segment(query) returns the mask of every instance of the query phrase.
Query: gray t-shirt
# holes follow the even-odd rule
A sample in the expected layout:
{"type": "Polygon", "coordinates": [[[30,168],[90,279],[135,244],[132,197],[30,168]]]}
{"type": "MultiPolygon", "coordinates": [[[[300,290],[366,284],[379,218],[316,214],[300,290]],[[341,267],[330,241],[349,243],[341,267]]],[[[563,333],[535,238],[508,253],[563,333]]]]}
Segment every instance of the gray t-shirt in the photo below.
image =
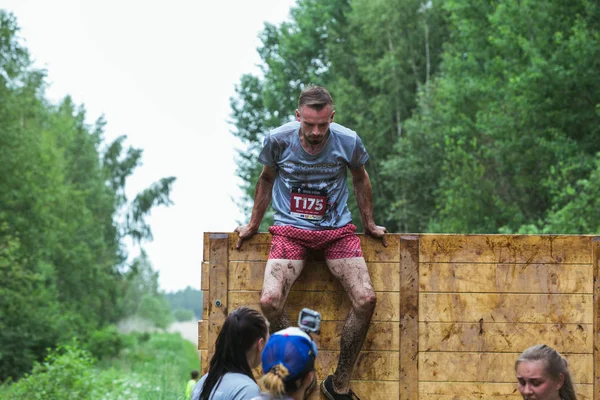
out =
{"type": "Polygon", "coordinates": [[[252,399],[250,400],[293,400],[293,398],[286,395],[277,397],[275,397],[272,395],[268,393],[261,393],[259,396],[255,397],[252,399]]]}
{"type": "Polygon", "coordinates": [[[330,134],[322,150],[317,154],[311,155],[302,148],[299,136],[300,123],[296,121],[285,124],[267,134],[258,160],[264,165],[275,168],[277,173],[273,188],[272,205],[275,211],[274,225],[290,225],[298,228],[314,230],[336,229],[351,223],[351,214],[347,205],[349,192],[346,182],[347,168],[358,168],[367,162],[369,155],[356,132],[336,123],[330,125],[330,134]]]}
{"type": "MultiPolygon", "coordinates": [[[[217,387],[211,393],[210,400],[247,400],[259,395],[260,395],[260,390],[257,384],[250,378],[244,374],[236,373],[226,373],[217,387]]],[[[206,379],[207,375],[206,373],[197,383],[194,388],[191,399],[194,400],[199,400],[202,388],[206,379]]]]}

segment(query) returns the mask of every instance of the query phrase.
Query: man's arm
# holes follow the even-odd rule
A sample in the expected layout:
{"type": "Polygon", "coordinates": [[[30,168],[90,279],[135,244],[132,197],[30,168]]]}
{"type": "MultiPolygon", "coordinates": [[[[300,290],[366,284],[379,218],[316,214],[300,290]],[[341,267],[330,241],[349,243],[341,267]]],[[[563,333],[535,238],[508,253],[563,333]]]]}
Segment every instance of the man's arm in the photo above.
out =
{"type": "Polygon", "coordinates": [[[372,188],[369,176],[364,166],[364,165],[354,169],[350,169],[352,174],[352,178],[355,196],[358,204],[359,210],[365,231],[365,233],[373,237],[381,239],[384,246],[387,247],[387,243],[385,238],[386,228],[375,224],[373,216],[372,188]]]}
{"type": "Polygon", "coordinates": [[[275,168],[264,166],[256,185],[253,209],[249,224],[237,227],[234,232],[238,232],[239,236],[236,248],[240,248],[243,241],[258,232],[259,226],[270,203],[272,198],[272,190],[276,174],[275,168]]]}

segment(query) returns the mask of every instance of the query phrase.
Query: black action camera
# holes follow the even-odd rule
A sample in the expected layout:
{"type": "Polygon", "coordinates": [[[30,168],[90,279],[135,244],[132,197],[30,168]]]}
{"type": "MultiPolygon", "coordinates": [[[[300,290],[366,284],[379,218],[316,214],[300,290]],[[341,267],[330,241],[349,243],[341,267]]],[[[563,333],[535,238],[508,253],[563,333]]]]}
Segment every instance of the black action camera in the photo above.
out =
{"type": "Polygon", "coordinates": [[[320,330],[320,326],[321,316],[319,312],[307,308],[303,308],[299,315],[298,324],[299,328],[303,330],[308,333],[311,332],[318,334],[320,330]]]}

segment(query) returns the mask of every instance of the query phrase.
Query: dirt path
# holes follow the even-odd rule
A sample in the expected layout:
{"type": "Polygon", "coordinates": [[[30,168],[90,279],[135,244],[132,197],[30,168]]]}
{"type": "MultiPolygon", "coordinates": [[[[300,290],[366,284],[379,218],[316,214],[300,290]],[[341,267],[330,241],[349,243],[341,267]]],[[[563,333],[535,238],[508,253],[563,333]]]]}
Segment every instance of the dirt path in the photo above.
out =
{"type": "Polygon", "coordinates": [[[198,332],[198,325],[197,321],[187,321],[185,322],[176,322],[171,324],[168,329],[169,332],[179,332],[184,339],[188,340],[193,343],[197,348],[198,332]]]}
{"type": "MultiPolygon", "coordinates": [[[[183,338],[193,343],[197,347],[198,334],[197,330],[198,324],[196,320],[181,322],[173,322],[166,330],[173,333],[177,332],[180,333],[183,338]]],[[[121,333],[129,333],[134,331],[141,332],[160,332],[161,330],[152,326],[150,322],[137,318],[131,318],[122,321],[117,325],[121,333]]]]}

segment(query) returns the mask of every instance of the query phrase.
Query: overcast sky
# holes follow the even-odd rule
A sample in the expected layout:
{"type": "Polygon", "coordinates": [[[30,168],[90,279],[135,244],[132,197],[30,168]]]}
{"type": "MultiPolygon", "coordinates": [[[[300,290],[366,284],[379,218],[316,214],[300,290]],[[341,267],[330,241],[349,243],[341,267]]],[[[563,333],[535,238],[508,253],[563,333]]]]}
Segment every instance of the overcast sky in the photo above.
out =
{"type": "Polygon", "coordinates": [[[67,94],[86,107],[90,123],[103,114],[107,121],[105,136],[108,142],[123,134],[128,136],[128,145],[144,149],[143,162],[128,183],[128,194],[137,193],[161,177],[177,176],[172,196],[175,204],[168,208],[155,209],[150,219],[155,241],[144,245],[153,264],[160,273],[160,285],[163,290],[174,291],[190,286],[200,289],[203,232],[232,231],[242,217],[232,199],[240,196],[234,160],[237,143],[227,122],[230,114],[229,100],[242,74],[259,72],[256,66],[260,61],[255,49],[259,46],[258,35],[266,21],[277,24],[288,17],[295,0],[157,0],[153,1],[127,0],[80,1],[76,0],[0,0],[0,8],[14,12],[21,30],[21,35],[37,66],[48,69],[48,97],[56,102],[67,94]]]}

